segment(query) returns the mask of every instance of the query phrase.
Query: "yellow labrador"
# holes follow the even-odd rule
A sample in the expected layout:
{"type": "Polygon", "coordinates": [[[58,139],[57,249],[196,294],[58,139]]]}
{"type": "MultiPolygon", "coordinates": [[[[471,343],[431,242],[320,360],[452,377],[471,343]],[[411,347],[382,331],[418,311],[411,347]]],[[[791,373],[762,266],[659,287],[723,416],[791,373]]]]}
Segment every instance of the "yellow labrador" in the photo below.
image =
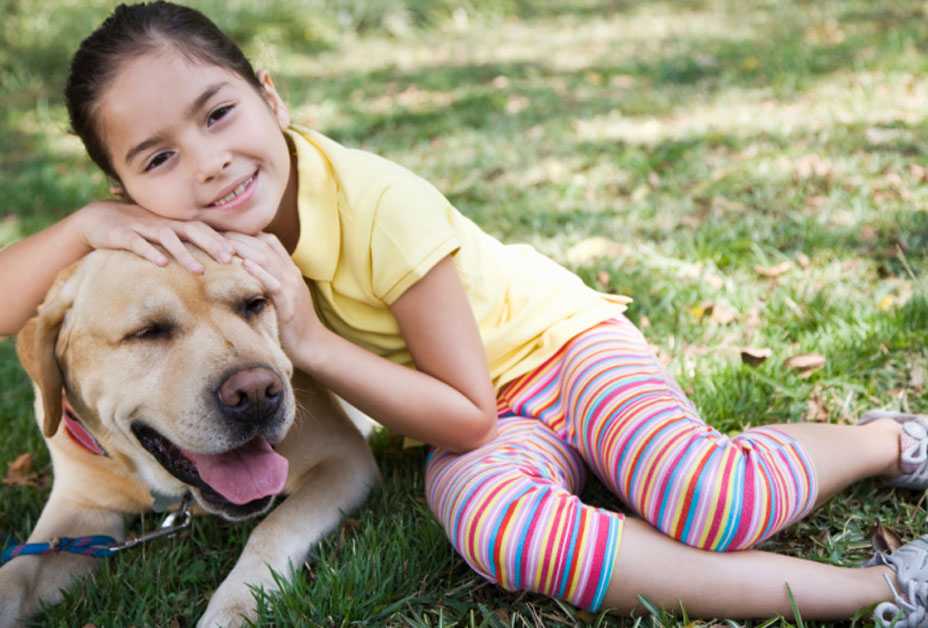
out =
{"type": "MultiPolygon", "coordinates": [[[[61,273],[35,318],[30,320],[17,338],[18,357],[36,386],[35,417],[45,436],[54,466],[54,486],[29,542],[97,534],[123,538],[123,514],[146,511],[191,492],[199,509],[233,520],[265,514],[278,494],[290,495],[255,528],[235,567],[214,594],[199,626],[238,625],[255,613],[250,585],[275,589],[271,569],[283,574],[302,564],[311,546],[338,523],[343,513],[359,505],[377,479],[376,465],[361,433],[347,412],[353,410],[294,368],[278,343],[276,316],[256,281],[236,262],[219,265],[197,250],[193,252],[206,268],[205,275],[195,275],[174,264],[163,269],[125,252],[98,251],[61,273]]],[[[55,603],[72,580],[95,567],[101,560],[65,553],[17,557],[0,568],[0,628],[17,624],[35,612],[40,603],[55,603]]]]}

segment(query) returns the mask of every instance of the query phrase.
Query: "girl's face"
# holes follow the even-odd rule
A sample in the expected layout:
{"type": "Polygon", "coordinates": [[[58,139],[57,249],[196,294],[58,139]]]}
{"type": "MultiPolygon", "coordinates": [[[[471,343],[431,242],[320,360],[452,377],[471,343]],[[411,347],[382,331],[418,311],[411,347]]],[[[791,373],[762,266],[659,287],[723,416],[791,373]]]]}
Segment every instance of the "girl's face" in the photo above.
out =
{"type": "Polygon", "coordinates": [[[168,45],[161,52],[141,56],[125,63],[103,94],[97,114],[102,137],[110,153],[112,164],[131,200],[160,216],[181,220],[200,220],[219,230],[256,234],[268,226],[277,214],[290,179],[291,166],[288,148],[282,131],[289,123],[289,114],[266,73],[260,75],[263,85],[261,94],[237,74],[219,66],[191,61],[168,45]]]}

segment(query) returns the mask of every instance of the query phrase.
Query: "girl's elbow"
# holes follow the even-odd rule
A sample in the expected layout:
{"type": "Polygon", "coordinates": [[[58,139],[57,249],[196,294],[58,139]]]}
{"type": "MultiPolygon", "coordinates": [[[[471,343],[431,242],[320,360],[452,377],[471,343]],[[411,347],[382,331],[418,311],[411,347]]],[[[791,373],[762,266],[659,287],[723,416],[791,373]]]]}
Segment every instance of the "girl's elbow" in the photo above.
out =
{"type": "Polygon", "coordinates": [[[474,429],[470,431],[468,437],[461,442],[456,453],[465,453],[481,447],[487,444],[496,438],[497,434],[497,417],[495,412],[491,415],[482,416],[480,421],[476,422],[474,429]]]}

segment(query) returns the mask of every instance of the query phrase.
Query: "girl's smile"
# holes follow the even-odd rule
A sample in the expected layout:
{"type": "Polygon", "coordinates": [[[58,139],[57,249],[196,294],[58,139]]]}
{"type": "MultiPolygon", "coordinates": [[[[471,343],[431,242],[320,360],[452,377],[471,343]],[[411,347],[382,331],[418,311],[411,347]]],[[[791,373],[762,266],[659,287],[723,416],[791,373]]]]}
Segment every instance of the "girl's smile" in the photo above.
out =
{"type": "Polygon", "coordinates": [[[254,191],[258,175],[260,169],[257,169],[238,184],[233,184],[227,187],[218,199],[209,204],[209,207],[228,209],[238,208],[250,199],[254,191]]]}

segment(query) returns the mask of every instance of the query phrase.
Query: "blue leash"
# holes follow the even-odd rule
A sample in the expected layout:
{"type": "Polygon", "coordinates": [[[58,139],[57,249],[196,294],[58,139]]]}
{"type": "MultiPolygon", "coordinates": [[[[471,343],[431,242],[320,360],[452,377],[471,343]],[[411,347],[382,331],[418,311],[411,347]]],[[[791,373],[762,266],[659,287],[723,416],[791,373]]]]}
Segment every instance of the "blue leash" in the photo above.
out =
{"type": "Polygon", "coordinates": [[[112,537],[103,535],[94,535],[78,537],[59,537],[47,542],[30,543],[7,546],[0,556],[0,566],[19,556],[30,555],[43,555],[63,552],[98,558],[110,557],[121,551],[157,538],[174,535],[181,530],[190,526],[191,520],[191,496],[188,492],[183,498],[177,511],[168,514],[159,527],[151,532],[120,542],[112,537]]]}
{"type": "Polygon", "coordinates": [[[0,556],[0,566],[19,556],[26,555],[40,555],[63,552],[99,558],[110,557],[120,550],[114,548],[120,544],[113,537],[100,535],[78,537],[60,537],[48,542],[31,543],[7,546],[0,556]]]}

